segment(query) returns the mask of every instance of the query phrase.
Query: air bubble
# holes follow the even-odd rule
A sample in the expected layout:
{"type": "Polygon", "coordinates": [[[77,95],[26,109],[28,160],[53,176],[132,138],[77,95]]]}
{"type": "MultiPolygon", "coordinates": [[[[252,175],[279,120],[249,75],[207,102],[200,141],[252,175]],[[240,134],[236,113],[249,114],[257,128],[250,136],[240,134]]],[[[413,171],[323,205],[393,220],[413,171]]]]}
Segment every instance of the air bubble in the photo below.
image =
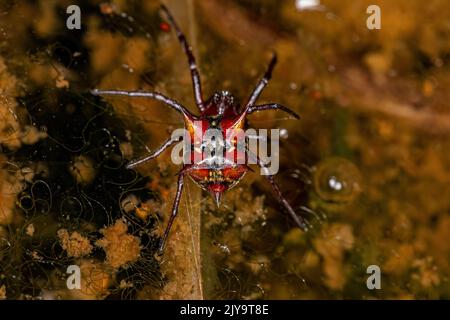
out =
{"type": "Polygon", "coordinates": [[[357,167],[350,161],[346,159],[337,157],[333,157],[324,160],[318,165],[314,172],[313,179],[314,188],[319,197],[326,201],[341,202],[348,202],[354,200],[361,190],[361,176],[357,167]]]}

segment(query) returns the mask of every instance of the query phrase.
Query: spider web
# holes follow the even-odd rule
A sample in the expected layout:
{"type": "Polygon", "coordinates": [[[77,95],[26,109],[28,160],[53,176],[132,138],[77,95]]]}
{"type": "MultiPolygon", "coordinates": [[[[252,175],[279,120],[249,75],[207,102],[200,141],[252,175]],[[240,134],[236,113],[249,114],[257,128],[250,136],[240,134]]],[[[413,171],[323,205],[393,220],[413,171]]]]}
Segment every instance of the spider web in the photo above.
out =
{"type": "MultiPolygon", "coordinates": [[[[46,68],[62,76],[56,84],[40,83],[29,76],[22,79],[23,92],[15,99],[19,107],[12,111],[22,126],[28,125],[46,133],[45,137],[33,143],[22,143],[20,147],[2,146],[2,153],[6,155],[8,160],[2,162],[2,170],[7,177],[20,186],[16,192],[16,206],[2,209],[3,213],[11,211],[16,218],[1,229],[0,262],[1,277],[0,284],[6,286],[6,297],[10,299],[54,297],[73,298],[66,288],[66,268],[71,265],[85,265],[97,267],[108,280],[107,287],[89,288],[89,297],[118,298],[125,299],[136,298],[138,291],[147,290],[149,297],[162,287],[163,281],[158,262],[154,255],[159,239],[155,231],[160,212],[156,209],[140,208],[147,203],[156,203],[160,201],[158,193],[147,186],[151,179],[123,168],[127,160],[121,147],[129,142],[128,128],[109,103],[85,93],[93,76],[89,70],[90,55],[83,43],[84,31],[70,31],[65,28],[55,28],[44,37],[36,32],[29,33],[26,46],[14,48],[21,54],[19,59],[9,56],[6,51],[1,52],[9,67],[17,66],[15,72],[29,74],[26,68],[46,68]],[[105,268],[105,251],[94,244],[104,236],[100,230],[122,220],[126,222],[126,233],[139,241],[139,258],[114,268],[105,268]],[[88,255],[82,256],[68,252],[57,234],[61,229],[68,230],[69,234],[79,233],[93,246],[88,255]],[[135,198],[137,207],[132,210],[124,210],[123,201],[131,195],[135,198]],[[136,217],[136,210],[146,211],[146,220],[136,217]]],[[[96,17],[101,23],[99,28],[125,38],[134,35],[139,35],[152,41],[152,27],[144,33],[145,21],[136,22],[126,14],[101,15],[98,8],[85,1],[81,5],[86,16],[96,17]]],[[[11,2],[9,7],[8,22],[20,20],[19,16],[12,16],[24,9],[20,4],[11,2]]],[[[53,15],[65,17],[65,7],[55,4],[53,15]]],[[[8,133],[11,140],[16,134],[23,140],[27,134],[25,130],[8,133]]],[[[143,80],[149,78],[149,70],[142,75],[143,80]]],[[[13,198],[14,192],[3,196],[13,198]]]]}

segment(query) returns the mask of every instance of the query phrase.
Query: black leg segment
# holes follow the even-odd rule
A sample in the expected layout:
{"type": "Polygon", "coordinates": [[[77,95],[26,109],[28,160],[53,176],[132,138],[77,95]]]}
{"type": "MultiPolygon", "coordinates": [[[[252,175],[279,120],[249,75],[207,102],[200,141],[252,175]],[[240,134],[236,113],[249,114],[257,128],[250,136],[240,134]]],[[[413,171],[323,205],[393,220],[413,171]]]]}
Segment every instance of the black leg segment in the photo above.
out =
{"type": "Polygon", "coordinates": [[[94,89],[90,91],[91,94],[99,96],[108,95],[112,95],[132,97],[141,97],[154,99],[162,102],[179,112],[186,115],[193,116],[186,108],[176,101],[161,94],[156,92],[131,91],[113,90],[104,90],[94,89]]]}
{"type": "Polygon", "coordinates": [[[291,115],[297,119],[300,119],[299,115],[290,109],[282,105],[275,103],[271,103],[273,104],[265,104],[261,105],[251,106],[247,109],[247,114],[252,114],[250,113],[257,112],[267,110],[280,110],[285,112],[291,115]]]}
{"type": "Polygon", "coordinates": [[[162,238],[160,244],[159,248],[158,253],[161,254],[164,252],[165,245],[173,223],[178,213],[179,205],[182,193],[184,181],[184,174],[179,174],[178,179],[177,189],[175,197],[172,208],[172,212],[169,221],[162,238]]]}
{"type": "Polygon", "coordinates": [[[275,53],[274,53],[266,71],[263,77],[258,83],[251,95],[246,105],[246,108],[253,106],[268,83],[271,78],[273,70],[275,66],[277,61],[277,57],[275,53]]]}
{"type": "Polygon", "coordinates": [[[166,6],[162,5],[161,8],[167,16],[168,19],[173,26],[176,32],[176,34],[182,46],[184,51],[187,56],[189,66],[191,73],[194,94],[196,103],[200,111],[203,112],[204,110],[204,103],[202,95],[201,82],[200,77],[196,63],[195,58],[193,54],[192,49],[187,40],[185,36],[181,31],[178,25],[170,12],[166,6]]]}

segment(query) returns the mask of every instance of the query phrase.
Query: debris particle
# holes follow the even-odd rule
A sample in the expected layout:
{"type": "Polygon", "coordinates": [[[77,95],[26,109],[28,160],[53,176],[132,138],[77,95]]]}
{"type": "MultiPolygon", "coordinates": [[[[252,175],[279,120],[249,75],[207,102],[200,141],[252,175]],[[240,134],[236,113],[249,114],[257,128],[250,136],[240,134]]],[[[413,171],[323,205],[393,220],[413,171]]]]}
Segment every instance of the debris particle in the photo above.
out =
{"type": "Polygon", "coordinates": [[[92,299],[94,298],[101,299],[105,297],[110,293],[108,289],[110,285],[112,280],[112,276],[108,269],[104,264],[100,264],[93,261],[83,260],[80,265],[81,277],[81,292],[83,295],[79,298],[92,299]]]}
{"type": "Polygon", "coordinates": [[[137,207],[140,203],[140,201],[135,195],[131,194],[130,194],[121,201],[121,207],[124,212],[128,213],[136,209],[137,207]]]}
{"type": "Polygon", "coordinates": [[[134,236],[127,234],[128,227],[122,219],[118,219],[114,225],[104,228],[99,231],[105,236],[96,242],[96,245],[102,248],[106,253],[106,263],[114,268],[118,268],[127,264],[135,261],[139,258],[141,249],[140,244],[140,239],[134,236]]]}
{"type": "Polygon", "coordinates": [[[71,257],[78,258],[90,254],[93,248],[93,247],[90,243],[89,239],[88,239],[77,232],[76,231],[69,235],[68,231],[65,229],[60,229],[57,233],[61,243],[62,248],[67,251],[68,256],[71,257]]]}
{"type": "Polygon", "coordinates": [[[6,298],[6,289],[5,285],[2,285],[0,288],[0,300],[5,300],[6,298]]]}
{"type": "Polygon", "coordinates": [[[131,159],[133,155],[133,148],[131,144],[132,143],[126,142],[122,142],[124,143],[120,143],[119,147],[122,154],[125,159],[131,159]]]}
{"type": "Polygon", "coordinates": [[[64,78],[64,75],[60,74],[56,79],[56,87],[61,89],[62,88],[69,88],[70,84],[69,81],[64,78]]]}
{"type": "Polygon", "coordinates": [[[84,184],[88,184],[94,180],[96,174],[95,169],[92,160],[85,156],[79,156],[74,158],[73,163],[74,164],[70,166],[70,171],[78,183],[84,184]]]}
{"type": "Polygon", "coordinates": [[[48,134],[44,131],[39,131],[36,127],[32,126],[24,126],[24,131],[21,137],[21,141],[25,144],[30,145],[34,144],[40,140],[43,139],[47,138],[48,134]]]}
{"type": "Polygon", "coordinates": [[[150,200],[143,203],[141,203],[141,205],[137,207],[135,211],[137,216],[144,221],[147,221],[148,217],[156,212],[160,206],[158,202],[153,200],[150,200]]]}
{"type": "MultiPolygon", "coordinates": [[[[14,218],[14,212],[16,201],[16,196],[23,190],[24,186],[23,182],[16,178],[14,175],[8,174],[7,170],[0,170],[0,225],[7,225],[13,222],[14,218]]],[[[0,164],[2,164],[6,161],[2,155],[0,155],[0,164]]]]}
{"type": "Polygon", "coordinates": [[[412,274],[412,279],[418,281],[423,288],[429,288],[433,286],[438,286],[441,282],[438,271],[436,265],[434,265],[432,257],[428,257],[424,259],[418,259],[413,262],[412,266],[418,269],[418,272],[412,274]]]}
{"type": "Polygon", "coordinates": [[[242,226],[248,225],[254,223],[260,219],[265,221],[265,214],[264,203],[265,197],[264,195],[255,197],[254,199],[251,199],[251,195],[247,192],[243,193],[238,193],[245,199],[242,206],[238,207],[235,213],[235,223],[242,226]]]}
{"type": "Polygon", "coordinates": [[[110,3],[104,2],[103,3],[99,3],[101,4],[99,5],[101,13],[105,15],[111,15],[117,11],[117,10],[116,6],[110,3]]]}
{"type": "Polygon", "coordinates": [[[33,251],[31,254],[33,260],[35,260],[39,261],[43,260],[43,258],[37,251],[33,251]]]}
{"type": "Polygon", "coordinates": [[[127,281],[123,279],[120,281],[119,288],[122,289],[131,288],[133,287],[133,283],[127,282],[127,281]]]}
{"type": "Polygon", "coordinates": [[[347,278],[344,266],[344,255],[345,251],[352,249],[354,244],[354,238],[351,225],[336,223],[323,229],[321,236],[314,240],[314,245],[317,251],[323,257],[323,271],[326,277],[324,281],[329,288],[335,290],[340,290],[344,287],[347,278]]]}
{"type": "Polygon", "coordinates": [[[26,227],[26,234],[31,237],[34,235],[35,229],[33,224],[32,223],[30,224],[26,227]]]}

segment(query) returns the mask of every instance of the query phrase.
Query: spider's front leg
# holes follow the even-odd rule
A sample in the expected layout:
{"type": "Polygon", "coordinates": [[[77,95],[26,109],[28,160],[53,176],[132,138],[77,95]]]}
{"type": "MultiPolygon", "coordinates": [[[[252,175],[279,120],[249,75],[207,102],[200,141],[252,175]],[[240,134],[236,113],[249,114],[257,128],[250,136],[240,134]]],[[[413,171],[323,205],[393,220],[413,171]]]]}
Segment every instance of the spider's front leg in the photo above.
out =
{"type": "Polygon", "coordinates": [[[164,251],[165,245],[173,223],[178,213],[179,204],[181,197],[183,188],[184,180],[184,174],[185,173],[181,172],[178,178],[177,189],[175,197],[172,208],[172,212],[169,221],[162,238],[159,246],[158,253],[160,255],[162,255],[164,251]]]}
{"type": "Polygon", "coordinates": [[[297,119],[300,119],[299,115],[290,109],[282,105],[276,103],[272,103],[270,104],[265,104],[261,105],[251,106],[247,109],[247,114],[252,114],[250,113],[257,112],[267,110],[280,110],[285,112],[293,116],[297,119]]]}
{"type": "Polygon", "coordinates": [[[187,57],[192,79],[194,94],[197,106],[202,113],[205,108],[203,99],[202,94],[201,82],[200,77],[194,55],[193,54],[192,49],[187,40],[185,36],[182,32],[172,15],[166,6],[162,5],[161,8],[164,11],[175,30],[179,41],[180,42],[187,57]]]}
{"type": "Polygon", "coordinates": [[[244,109],[247,114],[252,114],[250,113],[257,112],[267,110],[280,110],[285,112],[293,116],[297,119],[301,118],[295,112],[288,108],[282,105],[275,103],[266,104],[258,105],[254,105],[271,78],[273,70],[276,64],[277,60],[276,52],[274,53],[272,58],[266,71],[264,75],[255,88],[250,97],[244,109]]]}
{"type": "Polygon", "coordinates": [[[94,89],[89,92],[93,95],[99,96],[112,95],[120,96],[135,97],[151,98],[162,102],[169,106],[175,110],[185,115],[192,117],[192,114],[182,105],[176,101],[160,93],[156,92],[134,91],[112,90],[104,90],[94,89]]]}
{"type": "Polygon", "coordinates": [[[268,67],[264,75],[255,88],[252,93],[245,107],[245,109],[247,109],[255,104],[256,101],[259,97],[263,90],[267,85],[272,76],[272,73],[277,61],[277,57],[275,53],[273,53],[273,55],[268,67]]]}

